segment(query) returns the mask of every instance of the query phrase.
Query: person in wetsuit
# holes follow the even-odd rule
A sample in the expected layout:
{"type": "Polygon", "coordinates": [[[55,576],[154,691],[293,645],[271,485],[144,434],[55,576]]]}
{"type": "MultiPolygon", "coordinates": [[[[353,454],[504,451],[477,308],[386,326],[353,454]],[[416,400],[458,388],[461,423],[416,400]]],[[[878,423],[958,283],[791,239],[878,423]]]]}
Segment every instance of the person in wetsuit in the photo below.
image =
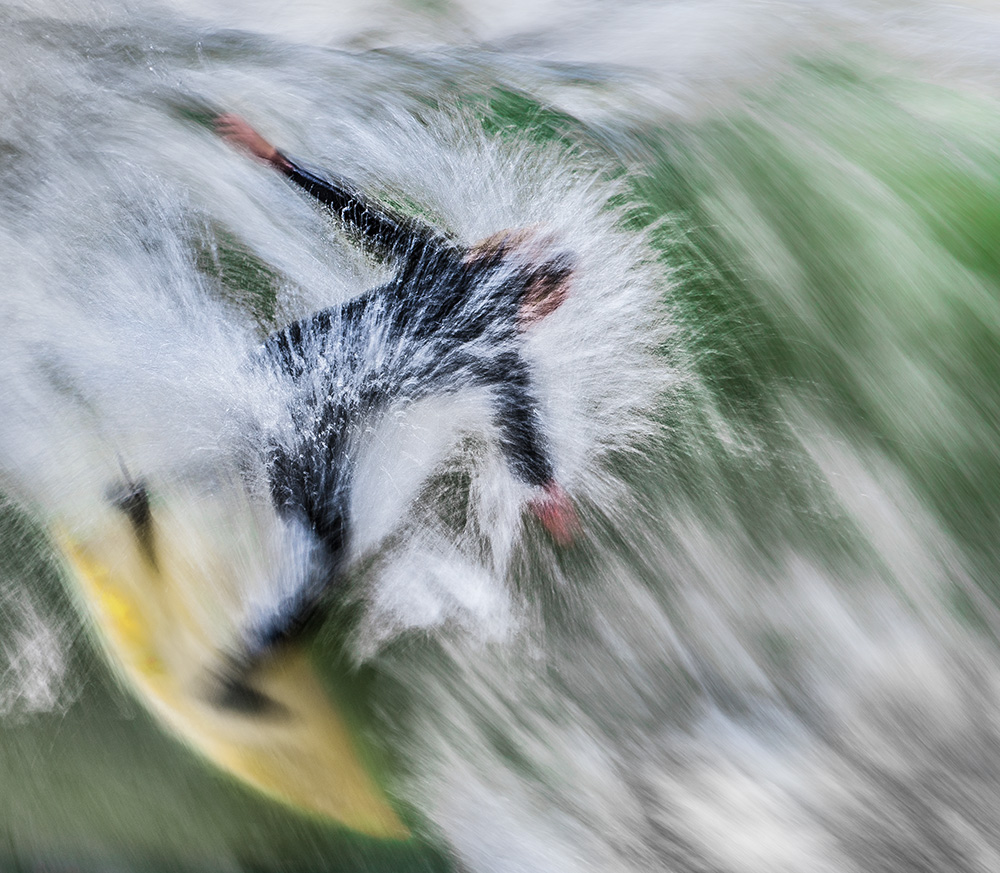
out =
{"type": "Polygon", "coordinates": [[[396,268],[390,281],[339,306],[321,310],[270,335],[259,358],[291,383],[293,438],[269,442],[268,470],[272,499],[281,518],[312,533],[321,553],[314,572],[248,633],[246,659],[251,660],[300,627],[323,593],[342,574],[350,536],[349,503],[358,438],[365,425],[392,402],[476,387],[489,389],[500,445],[513,475],[539,491],[529,506],[558,545],[569,545],[579,525],[571,500],[556,481],[532,386],[530,367],[522,355],[523,331],[556,309],[568,296],[574,258],[550,237],[531,229],[502,232],[471,246],[462,246],[423,222],[396,213],[366,197],[344,178],[316,176],[277,150],[238,115],[218,115],[215,129],[227,141],[274,168],[329,209],[359,243],[396,268]]]}

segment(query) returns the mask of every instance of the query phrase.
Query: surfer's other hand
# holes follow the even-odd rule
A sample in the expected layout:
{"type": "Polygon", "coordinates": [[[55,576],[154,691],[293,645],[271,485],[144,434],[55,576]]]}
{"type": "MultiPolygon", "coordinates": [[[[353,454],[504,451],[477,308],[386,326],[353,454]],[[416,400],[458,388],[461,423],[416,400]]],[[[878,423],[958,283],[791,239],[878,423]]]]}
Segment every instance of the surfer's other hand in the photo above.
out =
{"type": "Polygon", "coordinates": [[[561,546],[570,546],[580,530],[580,522],[570,497],[560,485],[553,480],[543,486],[543,494],[531,500],[529,506],[554,541],[561,546]]]}
{"type": "Polygon", "coordinates": [[[239,115],[227,113],[216,117],[213,122],[216,133],[232,145],[248,153],[253,157],[277,167],[283,166],[285,160],[278,150],[262,136],[244,119],[239,115]]]}

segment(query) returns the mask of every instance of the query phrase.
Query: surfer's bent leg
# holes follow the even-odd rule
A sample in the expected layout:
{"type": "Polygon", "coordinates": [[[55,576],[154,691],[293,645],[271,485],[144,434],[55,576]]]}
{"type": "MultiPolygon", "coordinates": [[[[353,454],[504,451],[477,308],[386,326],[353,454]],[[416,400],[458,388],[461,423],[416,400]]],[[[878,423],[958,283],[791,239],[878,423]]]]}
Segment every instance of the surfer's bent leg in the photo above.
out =
{"type": "Polygon", "coordinates": [[[336,460],[330,455],[339,454],[334,448],[327,452],[309,453],[272,446],[269,451],[269,476],[272,502],[290,541],[287,553],[293,556],[281,570],[285,577],[277,581],[278,595],[271,609],[259,616],[245,632],[243,642],[246,660],[251,664],[264,656],[274,646],[295,639],[310,629],[318,615],[321,602],[328,591],[341,580],[345,567],[349,541],[349,500],[351,475],[343,456],[336,460]]]}
{"type": "Polygon", "coordinates": [[[330,536],[320,539],[314,533],[305,517],[296,512],[281,515],[290,536],[299,538],[299,547],[290,549],[299,558],[299,566],[284,568],[292,578],[286,582],[288,590],[247,623],[235,648],[231,649],[221,670],[215,674],[212,698],[217,705],[230,709],[258,715],[274,711],[276,704],[254,687],[254,675],[258,667],[281,646],[299,639],[317,624],[326,593],[339,579],[343,568],[348,528],[346,514],[328,524],[330,536]]]}

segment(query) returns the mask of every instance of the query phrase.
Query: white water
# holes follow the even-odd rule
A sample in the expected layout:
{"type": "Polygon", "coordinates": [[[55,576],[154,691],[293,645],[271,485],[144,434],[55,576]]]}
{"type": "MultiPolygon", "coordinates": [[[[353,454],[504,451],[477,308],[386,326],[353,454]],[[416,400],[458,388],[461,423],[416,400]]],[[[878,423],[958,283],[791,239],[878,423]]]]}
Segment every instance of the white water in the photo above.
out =
{"type": "MultiPolygon", "coordinates": [[[[289,153],[353,177],[364,187],[407,202],[469,242],[506,227],[545,223],[582,258],[572,299],[529,340],[558,475],[582,508],[584,542],[560,555],[523,516],[527,491],[510,476],[492,439],[484,397],[466,394],[393,409],[369,439],[355,494],[358,556],[370,558],[349,593],[362,604],[349,652],[390,679],[377,727],[407,763],[393,785],[425,818],[425,831],[475,871],[827,871],[992,870],[997,864],[996,649],[945,606],[953,587],[983,601],[973,561],[894,458],[837,422],[802,385],[768,384],[788,455],[737,413],[744,399],[701,384],[690,335],[679,329],[672,307],[686,265],[658,261],[647,239],[623,229],[608,201],[624,189],[621,172],[655,172],[636,132],[662,137],[741,106],[740,90],[776,82],[798,54],[888,52],[880,70],[917,63],[922,78],[993,99],[1000,28],[987,7],[755,3],[434,5],[298,4],[132,6],[5,12],[0,93],[1,219],[0,473],[5,490],[43,517],[85,518],[126,468],[186,500],[233,480],[248,420],[267,424],[282,414],[272,387],[247,374],[244,360],[266,330],[369,288],[380,275],[279,178],[238,155],[171,109],[191,96],[245,114],[289,153]],[[500,83],[552,102],[586,129],[575,149],[486,134],[464,97],[500,83]],[[276,276],[278,311],[260,319],[225,274],[231,240],[276,276]],[[750,483],[774,476],[757,529],[747,525],[741,500],[759,499],[750,483]],[[687,494],[672,465],[691,464],[701,484],[697,500],[687,494]]],[[[829,140],[813,142],[816,165],[844,170],[823,178],[830,200],[885,232],[866,257],[902,288],[914,288],[936,269],[969,300],[988,299],[980,280],[936,250],[898,203],[854,193],[855,169],[829,140]]],[[[73,680],[62,621],[33,604],[29,579],[7,578],[1,605],[14,616],[0,667],[0,712],[63,707],[73,680]]],[[[934,447],[978,426],[972,417],[942,420],[955,394],[900,333],[858,364],[859,384],[878,398],[897,433],[934,447]]],[[[830,301],[810,299],[805,272],[709,146],[704,160],[721,165],[714,215],[744,256],[738,268],[763,272],[777,293],[763,302],[778,318],[816,322],[819,344],[830,301]]],[[[935,303],[928,303],[915,335],[933,338],[935,303]]],[[[883,322],[908,324],[916,307],[903,301],[883,322]]]]}

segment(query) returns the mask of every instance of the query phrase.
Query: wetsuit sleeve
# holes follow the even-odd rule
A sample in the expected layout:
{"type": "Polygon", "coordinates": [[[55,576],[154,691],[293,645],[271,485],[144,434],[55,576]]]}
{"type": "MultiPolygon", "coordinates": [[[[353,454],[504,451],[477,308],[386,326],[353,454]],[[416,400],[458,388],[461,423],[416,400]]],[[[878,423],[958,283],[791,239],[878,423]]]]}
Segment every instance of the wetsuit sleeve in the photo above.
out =
{"type": "Polygon", "coordinates": [[[402,215],[370,199],[347,180],[336,176],[325,178],[303,168],[285,155],[280,156],[285,160],[280,170],[296,185],[329,208],[352,234],[381,257],[388,259],[400,259],[413,252],[415,248],[446,243],[445,239],[432,227],[416,219],[402,215]]]}
{"type": "Polygon", "coordinates": [[[546,440],[542,432],[536,401],[532,393],[529,367],[522,357],[514,352],[501,354],[495,362],[494,395],[493,402],[494,410],[493,419],[500,432],[500,444],[512,472],[520,479],[530,485],[539,486],[554,480],[554,471],[547,452],[546,440]]]}

